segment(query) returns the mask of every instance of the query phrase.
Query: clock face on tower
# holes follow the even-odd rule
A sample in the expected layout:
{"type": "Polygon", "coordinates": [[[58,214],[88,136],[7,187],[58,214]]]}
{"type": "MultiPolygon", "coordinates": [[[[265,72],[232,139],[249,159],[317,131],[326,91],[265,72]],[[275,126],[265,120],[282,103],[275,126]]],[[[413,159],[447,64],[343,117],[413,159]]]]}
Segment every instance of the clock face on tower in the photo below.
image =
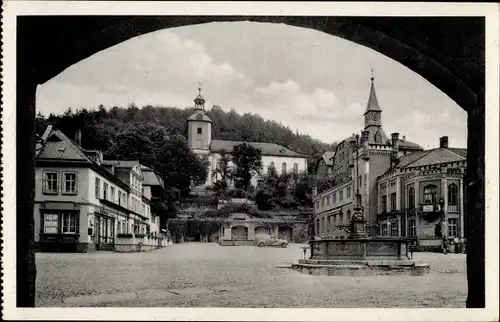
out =
{"type": "Polygon", "coordinates": [[[373,113],[371,116],[371,120],[377,122],[380,120],[380,115],[377,113],[373,113]]]}
{"type": "Polygon", "coordinates": [[[199,113],[196,117],[197,120],[202,120],[203,118],[204,117],[200,114],[199,113]]]}

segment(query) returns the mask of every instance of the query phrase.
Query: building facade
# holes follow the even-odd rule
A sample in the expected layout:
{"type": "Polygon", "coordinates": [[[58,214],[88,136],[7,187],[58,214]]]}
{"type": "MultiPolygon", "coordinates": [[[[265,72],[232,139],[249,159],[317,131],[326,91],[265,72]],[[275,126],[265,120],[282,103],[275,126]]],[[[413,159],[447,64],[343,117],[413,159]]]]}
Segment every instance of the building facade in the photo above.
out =
{"type": "Polygon", "coordinates": [[[444,198],[446,221],[446,237],[463,237],[464,225],[464,194],[463,179],[466,163],[466,149],[448,148],[448,137],[440,138],[440,149],[424,150],[417,144],[399,137],[399,133],[392,133],[389,139],[382,127],[381,109],[378,102],[372,77],[372,82],[367,107],[364,116],[364,129],[360,135],[355,135],[340,142],[331,158],[331,174],[327,175],[333,183],[327,190],[314,193],[315,235],[324,238],[341,238],[346,235],[345,229],[350,220],[350,215],[356,203],[356,195],[359,194],[359,203],[363,210],[369,234],[374,235],[414,237],[422,247],[439,245],[441,240],[436,235],[434,230],[438,221],[437,214],[441,214],[436,200],[444,198]],[[342,202],[338,199],[342,192],[342,202]]]}
{"type": "MultiPolygon", "coordinates": [[[[278,173],[284,173],[294,171],[298,173],[307,171],[307,156],[298,153],[274,143],[254,142],[247,142],[216,140],[212,140],[212,121],[206,113],[204,104],[205,104],[204,98],[199,94],[194,101],[195,103],[195,112],[187,119],[188,133],[188,143],[193,152],[200,157],[206,159],[209,163],[209,175],[203,187],[210,187],[220,178],[211,175],[217,166],[217,163],[221,156],[221,152],[231,153],[236,145],[245,143],[261,150],[262,156],[263,173],[265,173],[269,167],[275,167],[278,173]]],[[[256,186],[260,177],[257,175],[252,178],[252,185],[256,186]]],[[[234,166],[231,161],[228,166],[232,167],[234,166]]]]}
{"type": "MultiPolygon", "coordinates": [[[[34,210],[35,234],[35,244],[39,250],[55,251],[53,250],[84,252],[98,250],[114,250],[120,234],[130,234],[134,237],[148,234],[151,224],[150,220],[151,216],[149,201],[139,192],[141,187],[140,173],[134,173],[129,176],[130,181],[116,174],[122,169],[113,162],[103,161],[101,152],[84,150],[79,144],[72,141],[60,131],[48,128],[44,136],[44,143],[37,154],[35,173],[35,205],[34,210]]],[[[137,243],[141,242],[138,238],[137,243]]]]}
{"type": "Polygon", "coordinates": [[[440,142],[440,147],[401,157],[398,162],[378,179],[379,197],[378,219],[381,229],[381,235],[386,236],[413,237],[417,239],[417,244],[423,248],[439,248],[441,244],[441,235],[450,239],[465,238],[465,193],[464,177],[466,170],[466,149],[448,148],[448,137],[441,137],[440,142]]]}

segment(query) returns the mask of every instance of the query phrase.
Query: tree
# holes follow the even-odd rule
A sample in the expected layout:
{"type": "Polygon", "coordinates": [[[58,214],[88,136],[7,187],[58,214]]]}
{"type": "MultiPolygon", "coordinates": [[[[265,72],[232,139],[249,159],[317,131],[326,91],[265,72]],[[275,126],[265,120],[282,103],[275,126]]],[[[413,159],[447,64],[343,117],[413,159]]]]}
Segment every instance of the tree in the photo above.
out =
{"type": "Polygon", "coordinates": [[[156,156],[154,166],[165,178],[165,186],[168,188],[177,188],[183,196],[187,195],[191,186],[201,185],[206,181],[208,170],[208,161],[204,160],[193,153],[189,147],[185,138],[179,135],[171,135],[165,142],[159,150],[156,156]]]}
{"type": "Polygon", "coordinates": [[[237,188],[241,188],[247,190],[251,184],[251,180],[254,175],[260,174],[262,167],[262,155],[260,149],[256,148],[249,144],[243,143],[234,147],[231,155],[233,164],[236,166],[232,174],[233,179],[237,188]]]}
{"type": "Polygon", "coordinates": [[[219,195],[227,190],[228,186],[228,182],[231,178],[231,170],[229,166],[231,159],[231,154],[224,150],[220,150],[220,157],[217,161],[216,168],[212,173],[212,175],[215,180],[214,188],[217,194],[219,195]]]}
{"type": "Polygon", "coordinates": [[[108,151],[107,155],[118,160],[138,160],[145,165],[150,166],[155,163],[156,155],[156,146],[149,138],[138,133],[135,128],[131,128],[116,135],[113,146],[108,151]]]}

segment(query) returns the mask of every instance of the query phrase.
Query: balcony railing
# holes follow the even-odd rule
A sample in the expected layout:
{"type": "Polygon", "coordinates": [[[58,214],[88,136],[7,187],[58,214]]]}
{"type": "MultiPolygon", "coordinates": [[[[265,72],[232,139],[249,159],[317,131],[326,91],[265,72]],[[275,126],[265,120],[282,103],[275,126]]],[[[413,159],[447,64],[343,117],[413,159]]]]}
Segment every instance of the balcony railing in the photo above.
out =
{"type": "Polygon", "coordinates": [[[454,204],[456,205],[448,205],[447,211],[449,212],[447,213],[456,213],[460,212],[460,208],[458,204],[454,204]]]}
{"type": "Polygon", "coordinates": [[[432,204],[420,204],[419,207],[419,211],[422,212],[426,213],[427,212],[438,212],[442,209],[440,209],[440,205],[436,203],[432,204]]]}

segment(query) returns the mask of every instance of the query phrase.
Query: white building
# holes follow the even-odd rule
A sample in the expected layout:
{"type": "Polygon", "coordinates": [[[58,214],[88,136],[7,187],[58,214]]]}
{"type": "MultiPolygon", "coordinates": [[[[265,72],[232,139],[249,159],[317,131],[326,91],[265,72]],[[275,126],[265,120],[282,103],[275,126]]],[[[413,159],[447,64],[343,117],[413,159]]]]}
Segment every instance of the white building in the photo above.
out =
{"type": "MultiPolygon", "coordinates": [[[[188,129],[188,143],[193,152],[199,156],[207,159],[209,163],[209,175],[203,187],[207,187],[211,186],[218,180],[211,175],[215,169],[222,150],[226,152],[231,153],[234,147],[240,144],[245,143],[261,150],[262,156],[262,174],[266,173],[270,167],[275,167],[278,174],[293,171],[298,173],[307,171],[307,156],[298,153],[274,143],[233,141],[215,140],[212,139],[212,121],[205,112],[205,101],[200,93],[195,99],[195,112],[187,119],[188,129]]],[[[252,183],[255,186],[258,180],[257,176],[253,176],[252,183]]],[[[229,166],[234,166],[230,161],[229,166]]]]}

